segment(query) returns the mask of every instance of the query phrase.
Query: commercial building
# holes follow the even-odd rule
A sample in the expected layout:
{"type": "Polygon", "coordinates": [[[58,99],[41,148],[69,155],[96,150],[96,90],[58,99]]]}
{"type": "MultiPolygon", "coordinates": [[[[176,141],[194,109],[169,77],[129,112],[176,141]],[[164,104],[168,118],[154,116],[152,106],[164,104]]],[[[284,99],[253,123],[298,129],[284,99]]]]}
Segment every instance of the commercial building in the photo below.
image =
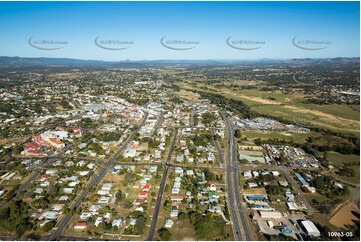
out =
{"type": "Polygon", "coordinates": [[[259,213],[261,217],[262,218],[275,219],[279,219],[283,217],[281,213],[277,211],[259,211],[259,213]]]}
{"type": "Polygon", "coordinates": [[[307,234],[307,235],[315,237],[317,237],[321,235],[320,231],[319,231],[313,222],[309,220],[304,220],[306,221],[301,221],[301,224],[303,228],[307,234]]]}

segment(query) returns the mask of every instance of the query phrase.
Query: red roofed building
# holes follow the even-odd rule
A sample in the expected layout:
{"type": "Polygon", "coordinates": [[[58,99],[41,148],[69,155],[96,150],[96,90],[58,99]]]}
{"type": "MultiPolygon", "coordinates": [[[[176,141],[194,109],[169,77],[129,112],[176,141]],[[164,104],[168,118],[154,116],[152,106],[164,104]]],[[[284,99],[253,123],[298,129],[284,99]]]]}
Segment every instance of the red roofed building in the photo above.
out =
{"type": "Polygon", "coordinates": [[[40,155],[39,151],[27,151],[27,153],[26,151],[27,155],[35,156],[39,156],[40,155]]]}
{"type": "Polygon", "coordinates": [[[46,145],[46,141],[43,140],[39,134],[38,136],[34,136],[32,139],[37,145],[41,146],[46,145]]]}
{"type": "Polygon", "coordinates": [[[33,142],[29,142],[25,143],[23,148],[26,153],[33,152],[38,152],[39,147],[40,148],[37,143],[33,142]]]}
{"type": "Polygon", "coordinates": [[[184,198],[184,196],[178,195],[174,195],[170,196],[171,200],[174,201],[182,201],[184,198]]]}
{"type": "Polygon", "coordinates": [[[46,179],[51,176],[50,175],[50,174],[44,174],[42,177],[42,179],[46,179]]]}
{"type": "Polygon", "coordinates": [[[73,128],[69,128],[74,132],[80,132],[81,130],[82,129],[75,127],[71,127],[73,128]]]}
{"type": "Polygon", "coordinates": [[[85,229],[87,226],[87,222],[81,221],[76,223],[75,222],[74,229],[85,229]]]}
{"type": "Polygon", "coordinates": [[[148,192],[149,191],[151,186],[148,184],[147,184],[143,186],[142,190],[146,192],[148,192]]]}
{"type": "Polygon", "coordinates": [[[139,205],[145,203],[147,200],[144,198],[138,198],[132,203],[135,205],[139,205]]]}
{"type": "Polygon", "coordinates": [[[49,138],[49,143],[53,146],[57,148],[64,148],[65,146],[65,144],[59,140],[55,138],[49,138]]]}
{"type": "Polygon", "coordinates": [[[73,132],[69,134],[71,138],[72,137],[80,137],[82,135],[81,130],[82,129],[78,128],[74,127],[75,128],[70,128],[73,132]]]}
{"type": "Polygon", "coordinates": [[[133,188],[139,188],[140,186],[140,184],[133,184],[133,188]]]}
{"type": "Polygon", "coordinates": [[[135,144],[132,146],[132,149],[137,150],[139,147],[139,143],[135,142],[137,143],[133,143],[135,144]]]}
{"type": "Polygon", "coordinates": [[[146,191],[142,191],[140,192],[138,197],[141,198],[146,198],[148,194],[146,191]]]}

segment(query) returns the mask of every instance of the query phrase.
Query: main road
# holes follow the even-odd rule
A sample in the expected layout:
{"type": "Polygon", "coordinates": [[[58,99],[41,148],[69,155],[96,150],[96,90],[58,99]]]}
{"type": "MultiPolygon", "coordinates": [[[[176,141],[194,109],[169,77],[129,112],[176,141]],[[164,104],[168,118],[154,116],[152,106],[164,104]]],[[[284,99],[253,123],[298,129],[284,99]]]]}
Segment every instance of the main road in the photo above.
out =
{"type": "Polygon", "coordinates": [[[162,199],[163,194],[167,176],[169,168],[171,165],[170,163],[172,156],[178,133],[178,128],[175,128],[175,131],[173,139],[168,155],[165,165],[165,168],[163,174],[162,179],[159,190],[153,215],[150,227],[148,236],[147,241],[152,241],[154,237],[158,217],[161,205],[162,199]]]}
{"type": "MultiPolygon", "coordinates": [[[[100,183],[108,171],[110,167],[116,163],[116,158],[125,150],[128,145],[132,140],[136,134],[144,124],[148,116],[148,112],[145,112],[145,115],[142,121],[137,130],[133,131],[126,141],[108,161],[103,164],[98,173],[93,175],[92,179],[86,186],[83,190],[76,198],[70,206],[69,205],[70,210],[76,210],[81,204],[83,199],[87,196],[89,189],[96,185],[100,183]]],[[[53,232],[50,237],[50,240],[58,240],[62,232],[69,222],[72,216],[69,213],[64,216],[61,219],[58,223],[55,230],[53,232]]]]}
{"type": "Polygon", "coordinates": [[[220,112],[226,124],[228,134],[227,135],[227,151],[226,174],[227,198],[227,202],[230,212],[231,219],[234,235],[234,239],[237,241],[251,241],[252,237],[249,229],[247,219],[244,210],[242,206],[239,189],[238,170],[238,163],[236,146],[236,142],[234,136],[234,131],[232,126],[227,116],[224,112],[220,112]]]}

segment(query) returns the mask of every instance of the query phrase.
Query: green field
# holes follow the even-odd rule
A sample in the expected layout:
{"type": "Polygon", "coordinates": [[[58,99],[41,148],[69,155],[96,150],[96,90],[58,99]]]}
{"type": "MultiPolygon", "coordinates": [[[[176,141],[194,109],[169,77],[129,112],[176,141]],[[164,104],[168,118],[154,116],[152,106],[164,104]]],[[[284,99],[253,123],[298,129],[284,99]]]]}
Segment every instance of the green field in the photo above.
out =
{"type": "Polygon", "coordinates": [[[305,108],[313,110],[315,110],[334,115],[343,118],[356,120],[360,120],[360,107],[356,105],[345,105],[347,104],[339,105],[335,105],[337,104],[331,105],[326,105],[306,104],[300,103],[299,106],[305,108]]]}
{"type": "Polygon", "coordinates": [[[332,165],[336,166],[338,167],[344,165],[342,164],[353,163],[360,163],[360,157],[356,155],[347,155],[341,154],[337,152],[328,152],[328,159],[332,165]]]}
{"type": "Polygon", "coordinates": [[[310,110],[305,109],[306,113],[296,109],[293,110],[285,106],[259,106],[255,107],[252,107],[252,110],[259,112],[257,113],[265,114],[269,115],[273,117],[280,117],[285,120],[293,122],[295,124],[313,127],[320,127],[337,131],[342,131],[359,135],[359,122],[354,120],[350,120],[350,122],[343,121],[336,119],[329,119],[325,117],[321,117],[310,110]]]}
{"type": "Polygon", "coordinates": [[[350,133],[359,136],[359,105],[328,105],[306,104],[301,102],[306,99],[302,93],[285,94],[280,91],[271,92],[259,91],[258,89],[244,90],[234,90],[226,88],[219,88],[202,83],[187,81],[193,85],[183,82],[176,83],[181,87],[189,90],[202,91],[216,94],[220,94],[227,98],[231,98],[243,101],[247,105],[251,107],[251,110],[261,114],[277,118],[281,118],[289,122],[301,125],[313,127],[318,127],[338,131],[350,133]]]}
{"type": "Polygon", "coordinates": [[[317,137],[319,136],[316,132],[300,133],[286,132],[282,133],[278,131],[259,132],[255,131],[242,131],[242,138],[243,136],[247,137],[247,142],[251,145],[253,145],[253,140],[259,138],[263,140],[272,139],[277,139],[289,141],[293,141],[300,144],[305,143],[307,138],[311,136],[317,137]]]}

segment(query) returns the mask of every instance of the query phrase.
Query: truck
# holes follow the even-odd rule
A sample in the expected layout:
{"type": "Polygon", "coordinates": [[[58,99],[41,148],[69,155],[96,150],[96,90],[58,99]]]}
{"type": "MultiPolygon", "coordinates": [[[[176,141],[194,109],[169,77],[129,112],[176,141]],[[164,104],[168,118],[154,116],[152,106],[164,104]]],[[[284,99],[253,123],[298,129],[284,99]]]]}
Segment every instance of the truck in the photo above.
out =
{"type": "Polygon", "coordinates": [[[275,227],[274,226],[273,222],[271,221],[267,221],[268,226],[271,228],[275,227]]]}
{"type": "Polygon", "coordinates": [[[296,221],[292,219],[289,219],[290,223],[295,226],[297,225],[296,221]]]}
{"type": "Polygon", "coordinates": [[[272,227],[276,230],[280,230],[285,229],[287,228],[284,226],[276,226],[272,227]]]}

